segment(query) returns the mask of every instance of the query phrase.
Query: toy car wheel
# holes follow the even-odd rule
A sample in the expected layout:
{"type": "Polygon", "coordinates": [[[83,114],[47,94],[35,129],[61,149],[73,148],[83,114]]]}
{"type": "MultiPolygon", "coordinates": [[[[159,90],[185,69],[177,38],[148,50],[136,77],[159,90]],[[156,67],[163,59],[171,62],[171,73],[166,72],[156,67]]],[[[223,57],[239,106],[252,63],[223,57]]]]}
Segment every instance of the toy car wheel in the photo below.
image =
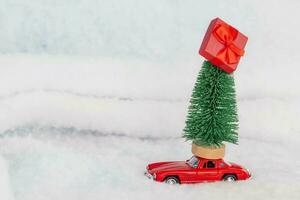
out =
{"type": "Polygon", "coordinates": [[[226,175],[225,177],[224,175],[223,181],[229,182],[233,182],[237,180],[236,176],[234,175],[226,175]]]}
{"type": "Polygon", "coordinates": [[[171,176],[169,177],[167,177],[164,182],[170,185],[180,184],[179,183],[179,181],[177,177],[171,176]]]}

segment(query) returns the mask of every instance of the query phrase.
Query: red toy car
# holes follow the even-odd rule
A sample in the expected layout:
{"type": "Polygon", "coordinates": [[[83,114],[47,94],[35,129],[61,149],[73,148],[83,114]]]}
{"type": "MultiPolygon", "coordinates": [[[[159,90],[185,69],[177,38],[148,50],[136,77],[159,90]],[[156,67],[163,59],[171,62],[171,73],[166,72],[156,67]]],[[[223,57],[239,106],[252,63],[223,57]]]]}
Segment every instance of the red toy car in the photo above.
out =
{"type": "Polygon", "coordinates": [[[184,161],[164,162],[152,163],[147,166],[147,170],[144,174],[149,178],[159,182],[164,182],[170,184],[193,183],[207,182],[222,181],[228,181],[245,180],[251,177],[251,175],[249,171],[238,165],[233,163],[227,163],[221,159],[214,160],[201,158],[196,156],[194,156],[189,159],[190,160],[184,161]]]}

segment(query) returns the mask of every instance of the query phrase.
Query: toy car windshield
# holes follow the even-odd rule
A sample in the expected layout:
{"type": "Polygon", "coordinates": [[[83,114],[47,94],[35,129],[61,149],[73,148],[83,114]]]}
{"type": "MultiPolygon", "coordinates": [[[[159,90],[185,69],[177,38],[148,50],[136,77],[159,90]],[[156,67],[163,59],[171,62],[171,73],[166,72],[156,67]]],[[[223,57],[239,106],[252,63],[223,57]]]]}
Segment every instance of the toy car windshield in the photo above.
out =
{"type": "Polygon", "coordinates": [[[192,156],[189,160],[186,161],[187,164],[192,167],[195,168],[198,166],[199,160],[196,156],[192,156]]]}

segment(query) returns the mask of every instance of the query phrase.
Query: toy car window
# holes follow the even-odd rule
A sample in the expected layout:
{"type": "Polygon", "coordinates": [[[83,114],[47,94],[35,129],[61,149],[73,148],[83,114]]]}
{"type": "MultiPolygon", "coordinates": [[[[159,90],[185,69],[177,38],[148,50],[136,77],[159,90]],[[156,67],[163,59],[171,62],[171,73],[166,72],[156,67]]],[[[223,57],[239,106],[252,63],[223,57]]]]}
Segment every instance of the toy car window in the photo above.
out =
{"type": "Polygon", "coordinates": [[[211,161],[208,161],[207,164],[207,168],[215,168],[215,162],[211,161]]]}
{"type": "Polygon", "coordinates": [[[221,162],[220,164],[220,168],[224,168],[225,167],[225,163],[221,162]]]}

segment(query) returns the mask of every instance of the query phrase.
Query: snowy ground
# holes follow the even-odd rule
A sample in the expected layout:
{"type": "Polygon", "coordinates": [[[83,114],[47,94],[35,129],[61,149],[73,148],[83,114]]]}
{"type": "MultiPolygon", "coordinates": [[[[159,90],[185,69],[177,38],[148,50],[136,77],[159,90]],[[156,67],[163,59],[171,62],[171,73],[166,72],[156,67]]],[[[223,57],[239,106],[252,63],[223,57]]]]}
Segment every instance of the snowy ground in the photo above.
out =
{"type": "Polygon", "coordinates": [[[300,5],[299,1],[266,1],[254,0],[225,2],[220,0],[208,1],[191,0],[187,1],[141,1],[136,0],[114,1],[79,0],[74,3],[67,0],[24,1],[12,0],[8,1],[0,0],[0,44],[0,200],[61,200],[172,199],[290,199],[300,199],[300,163],[299,159],[300,143],[299,104],[300,96],[298,59],[300,50],[298,11],[300,5]],[[184,160],[190,157],[190,144],[181,138],[189,99],[195,80],[203,59],[197,55],[199,45],[209,20],[217,15],[231,22],[249,36],[246,54],[235,74],[240,124],[240,145],[227,145],[226,160],[236,162],[250,169],[253,175],[251,180],[231,184],[219,183],[172,186],[152,182],[143,176],[146,164],[157,161],[174,160],[184,160]]]}
{"type": "MultiPolygon", "coordinates": [[[[249,181],[232,184],[219,183],[190,185],[174,187],[152,182],[143,176],[146,164],[150,162],[169,160],[184,160],[191,156],[190,145],[181,138],[188,102],[188,97],[194,81],[176,82],[177,76],[169,74],[169,79],[151,83],[151,87],[147,88],[147,82],[155,79],[145,66],[140,71],[134,72],[136,64],[126,68],[128,74],[121,76],[125,72],[114,63],[110,70],[101,75],[92,73],[101,70],[103,65],[107,66],[109,62],[105,62],[93,59],[81,59],[74,64],[74,60],[65,58],[32,56],[15,56],[16,60],[9,56],[1,56],[3,74],[1,80],[2,94],[0,100],[1,137],[0,144],[1,197],[14,200],[87,199],[133,199],[150,198],[163,199],[196,198],[200,196],[212,199],[226,198],[249,199],[265,197],[272,199],[299,199],[300,185],[300,162],[298,158],[300,138],[298,134],[300,130],[297,118],[299,114],[298,98],[238,96],[238,103],[240,119],[240,142],[238,146],[228,145],[226,160],[240,163],[252,171],[254,177],[249,181]],[[92,72],[86,83],[74,83],[87,73],[87,69],[92,72]],[[183,87],[182,94],[175,90],[167,90],[171,83],[183,87]],[[23,62],[27,69],[15,74],[19,62],[23,62]],[[132,89],[139,80],[141,85],[136,86],[139,91],[132,89]],[[124,94],[119,87],[129,87],[124,94]],[[105,87],[111,87],[115,94],[109,92],[105,87]],[[79,68],[84,62],[86,69],[79,68]],[[70,74],[70,68],[76,72],[70,74]],[[62,72],[52,77],[57,71],[62,72]],[[128,82],[123,81],[131,76],[128,82]],[[165,91],[173,96],[168,97],[165,91]],[[60,89],[56,84],[62,85],[60,89]]],[[[196,77],[192,69],[191,72],[181,73],[181,77],[196,77]]],[[[167,76],[166,72],[161,72],[160,77],[167,76]]]]}
{"type": "Polygon", "coordinates": [[[280,141],[263,141],[258,139],[242,138],[239,147],[229,149],[227,158],[241,163],[250,168],[253,174],[253,179],[246,182],[241,182],[233,184],[219,183],[190,185],[175,187],[152,182],[142,175],[146,164],[151,161],[164,160],[182,160],[190,156],[188,145],[184,144],[181,138],[147,138],[131,137],[127,135],[106,135],[99,132],[87,131],[78,131],[74,129],[62,128],[47,128],[39,129],[24,128],[13,131],[13,136],[6,137],[1,139],[1,152],[9,167],[10,184],[13,189],[15,199],[29,200],[34,199],[46,200],[55,199],[59,200],[70,199],[176,199],[193,199],[199,197],[213,199],[219,199],[221,195],[226,199],[259,199],[266,196],[272,199],[299,199],[299,172],[299,161],[291,162],[291,157],[297,157],[299,149],[296,142],[289,143],[280,141]]]}

